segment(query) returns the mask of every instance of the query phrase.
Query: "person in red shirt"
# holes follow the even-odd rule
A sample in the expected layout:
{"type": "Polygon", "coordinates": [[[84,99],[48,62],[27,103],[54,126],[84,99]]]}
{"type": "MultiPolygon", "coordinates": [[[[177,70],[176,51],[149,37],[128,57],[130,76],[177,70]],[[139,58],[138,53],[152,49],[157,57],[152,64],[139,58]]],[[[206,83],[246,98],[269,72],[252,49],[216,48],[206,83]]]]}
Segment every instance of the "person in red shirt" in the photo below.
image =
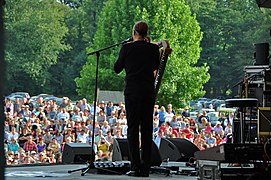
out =
{"type": "Polygon", "coordinates": [[[32,134],[31,136],[30,134],[27,138],[27,140],[24,144],[23,150],[24,149],[26,151],[30,151],[28,152],[34,151],[38,152],[38,149],[36,144],[33,140],[32,134]]]}
{"type": "Polygon", "coordinates": [[[186,138],[192,141],[193,143],[194,133],[193,129],[191,129],[189,124],[186,124],[186,125],[185,129],[181,130],[181,132],[186,134],[186,138]]]}

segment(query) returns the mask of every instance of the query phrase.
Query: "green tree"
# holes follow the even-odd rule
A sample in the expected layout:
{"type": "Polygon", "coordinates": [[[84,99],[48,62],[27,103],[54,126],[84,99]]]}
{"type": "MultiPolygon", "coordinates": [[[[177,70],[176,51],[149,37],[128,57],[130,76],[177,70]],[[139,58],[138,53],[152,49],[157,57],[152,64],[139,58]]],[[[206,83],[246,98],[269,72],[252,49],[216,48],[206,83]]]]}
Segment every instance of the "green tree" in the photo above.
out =
{"type": "Polygon", "coordinates": [[[103,3],[107,0],[83,0],[66,0],[62,2],[70,7],[69,13],[65,17],[65,21],[68,27],[69,31],[66,38],[65,37],[65,42],[71,46],[70,50],[63,52],[59,58],[58,63],[50,68],[51,76],[47,85],[47,86],[51,88],[56,95],[68,96],[73,97],[77,95],[76,89],[76,85],[74,79],[79,76],[80,71],[87,60],[86,47],[91,43],[93,38],[96,31],[97,23],[97,18],[99,13],[103,6],[103,3]]]}
{"type": "Polygon", "coordinates": [[[6,51],[7,71],[8,89],[9,91],[18,90],[26,90],[32,92],[42,91],[49,75],[48,69],[57,62],[59,54],[70,47],[64,43],[63,40],[68,31],[68,30],[64,22],[64,18],[67,8],[54,0],[41,1],[31,0],[9,0],[5,7],[5,23],[7,39],[6,40],[6,51]]]}
{"type": "MultiPolygon", "coordinates": [[[[204,95],[203,84],[207,82],[209,78],[208,69],[206,65],[199,67],[195,65],[200,56],[200,43],[202,36],[199,26],[194,15],[192,15],[189,8],[183,1],[175,0],[169,0],[161,1],[157,0],[151,1],[135,1],[129,0],[125,1],[120,0],[108,1],[102,11],[99,17],[97,34],[95,34],[93,46],[89,47],[89,52],[95,49],[105,47],[125,39],[130,36],[132,27],[135,21],[143,19],[149,22],[153,41],[158,41],[162,39],[168,39],[171,45],[173,52],[169,59],[162,83],[159,93],[158,100],[159,104],[171,103],[175,106],[183,105],[184,102],[204,95]]],[[[99,88],[109,90],[123,90],[123,82],[124,73],[118,76],[113,71],[113,65],[118,55],[119,47],[102,52],[99,67],[99,88]]],[[[90,57],[89,61],[85,65],[80,74],[82,76],[76,79],[79,94],[86,96],[93,97],[93,93],[95,80],[95,57],[90,57]]]]}
{"type": "Polygon", "coordinates": [[[254,61],[253,58],[254,48],[253,44],[259,42],[270,42],[268,32],[269,34],[270,15],[267,15],[266,10],[260,10],[254,0],[237,0],[233,1],[227,0],[223,1],[215,0],[197,0],[199,1],[185,0],[190,6],[195,14],[197,14],[197,19],[204,34],[202,44],[201,42],[202,51],[199,64],[207,63],[210,67],[211,80],[205,85],[206,95],[207,97],[226,96],[230,89],[233,93],[229,96],[236,95],[238,88],[233,86],[243,79],[244,75],[243,68],[248,65],[253,65],[254,61]]]}

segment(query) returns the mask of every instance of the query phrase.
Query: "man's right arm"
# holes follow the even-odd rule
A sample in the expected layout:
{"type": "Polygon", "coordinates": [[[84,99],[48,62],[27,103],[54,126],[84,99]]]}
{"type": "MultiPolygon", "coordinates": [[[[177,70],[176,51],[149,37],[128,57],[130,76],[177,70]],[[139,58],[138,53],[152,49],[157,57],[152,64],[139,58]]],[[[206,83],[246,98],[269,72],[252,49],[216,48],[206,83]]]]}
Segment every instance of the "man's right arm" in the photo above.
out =
{"type": "Polygon", "coordinates": [[[125,55],[124,50],[124,46],[122,46],[121,50],[120,50],[118,59],[117,60],[114,65],[114,70],[118,75],[124,68],[124,53],[125,55]]]}

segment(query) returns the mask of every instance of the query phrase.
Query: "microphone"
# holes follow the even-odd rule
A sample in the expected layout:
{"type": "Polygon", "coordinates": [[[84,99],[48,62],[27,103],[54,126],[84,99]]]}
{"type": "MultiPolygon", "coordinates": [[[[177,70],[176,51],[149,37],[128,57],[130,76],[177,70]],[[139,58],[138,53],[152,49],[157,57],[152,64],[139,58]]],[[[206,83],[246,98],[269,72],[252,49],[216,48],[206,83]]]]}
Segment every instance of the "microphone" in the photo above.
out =
{"type": "Polygon", "coordinates": [[[127,39],[122,42],[122,44],[123,44],[133,41],[133,37],[131,37],[127,39]]]}

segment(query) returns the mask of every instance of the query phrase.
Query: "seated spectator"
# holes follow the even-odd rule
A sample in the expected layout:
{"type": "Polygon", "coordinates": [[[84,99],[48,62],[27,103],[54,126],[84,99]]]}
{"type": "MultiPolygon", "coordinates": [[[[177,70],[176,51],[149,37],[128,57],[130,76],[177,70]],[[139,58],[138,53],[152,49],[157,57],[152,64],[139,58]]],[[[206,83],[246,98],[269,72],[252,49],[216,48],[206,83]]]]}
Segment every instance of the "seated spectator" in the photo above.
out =
{"type": "Polygon", "coordinates": [[[122,126],[122,134],[124,138],[127,138],[128,127],[127,122],[126,120],[122,126]]]}
{"type": "Polygon", "coordinates": [[[101,141],[98,147],[98,152],[100,149],[103,153],[103,156],[108,156],[110,143],[108,141],[107,142],[105,138],[101,138],[101,141]]]}
{"type": "Polygon", "coordinates": [[[34,151],[38,152],[36,151],[38,151],[36,143],[33,141],[33,139],[32,135],[29,135],[27,139],[27,142],[24,143],[24,147],[23,148],[24,150],[29,152],[34,151]]]}
{"type": "Polygon", "coordinates": [[[193,118],[190,118],[190,128],[193,129],[194,133],[197,134],[198,134],[198,126],[196,122],[193,118]]]}
{"type": "Polygon", "coordinates": [[[7,138],[8,142],[11,142],[11,139],[15,139],[17,141],[19,137],[19,135],[16,131],[16,129],[17,128],[13,127],[12,126],[11,131],[8,135],[8,140],[7,138]]]}
{"type": "Polygon", "coordinates": [[[214,130],[214,128],[212,127],[210,122],[208,122],[207,121],[206,126],[204,130],[207,134],[208,133],[214,130]]]}
{"type": "Polygon", "coordinates": [[[213,147],[216,145],[216,138],[213,137],[213,133],[209,132],[208,133],[208,139],[207,137],[206,143],[208,146],[208,148],[213,147]]]}
{"type": "Polygon", "coordinates": [[[38,159],[38,157],[36,151],[31,151],[30,154],[31,158],[35,160],[35,163],[38,159]]]}
{"type": "Polygon", "coordinates": [[[50,123],[46,128],[46,130],[51,130],[49,131],[53,134],[55,134],[56,130],[58,129],[56,123],[55,124],[55,120],[52,119],[51,118],[50,123]]]}
{"type": "Polygon", "coordinates": [[[216,134],[215,136],[216,142],[215,141],[216,145],[219,145],[223,143],[223,139],[221,138],[220,134],[216,134]]]}
{"type": "Polygon", "coordinates": [[[59,143],[57,142],[56,138],[53,138],[51,143],[49,145],[47,149],[53,154],[56,158],[57,159],[61,152],[61,147],[59,143]]]}
{"type": "Polygon", "coordinates": [[[216,124],[215,128],[214,126],[214,132],[221,135],[222,138],[224,136],[224,132],[223,127],[222,127],[220,122],[218,121],[216,124]]]}
{"type": "Polygon", "coordinates": [[[19,164],[24,164],[26,155],[24,152],[21,152],[19,155],[18,165],[19,164]]]}
{"type": "Polygon", "coordinates": [[[19,147],[20,147],[16,140],[17,139],[12,138],[10,143],[8,145],[8,150],[14,152],[14,153],[18,151],[19,147]]]}
{"type": "Polygon", "coordinates": [[[120,122],[120,125],[124,125],[128,123],[127,122],[126,116],[124,112],[122,112],[121,114],[120,112],[119,119],[116,121],[120,122]]]}
{"type": "Polygon", "coordinates": [[[70,128],[66,130],[66,135],[64,137],[64,141],[67,142],[68,141],[67,138],[71,138],[71,142],[75,142],[75,135],[73,134],[71,129],[70,128]]]}
{"type": "Polygon", "coordinates": [[[104,121],[102,126],[101,129],[103,133],[104,137],[105,136],[107,135],[107,131],[108,133],[111,129],[110,126],[109,126],[107,121],[104,121]]]}
{"type": "Polygon", "coordinates": [[[106,115],[104,111],[102,110],[101,109],[97,117],[97,121],[98,121],[100,126],[104,125],[103,124],[106,120],[106,115]]]}
{"type": "Polygon", "coordinates": [[[108,120],[109,126],[113,127],[117,125],[117,119],[115,111],[112,111],[111,114],[112,115],[108,117],[108,120]]]}
{"type": "Polygon", "coordinates": [[[43,136],[39,136],[38,139],[37,147],[38,149],[38,153],[40,153],[44,151],[44,149],[45,151],[47,146],[44,142],[44,137],[43,136]]]}
{"type": "Polygon", "coordinates": [[[60,131],[61,130],[56,130],[56,132],[54,136],[52,137],[56,138],[56,139],[60,145],[61,144],[63,143],[63,136],[60,131]]]}
{"type": "Polygon", "coordinates": [[[170,128],[170,124],[171,123],[167,122],[165,124],[165,129],[164,133],[165,131],[165,136],[169,138],[170,137],[172,137],[172,133],[173,131],[171,127],[170,128]]]}
{"type": "Polygon", "coordinates": [[[119,138],[123,139],[124,138],[120,130],[116,130],[115,134],[114,135],[114,139],[119,138]]]}
{"type": "Polygon", "coordinates": [[[79,142],[81,139],[81,143],[86,143],[87,141],[87,136],[89,135],[84,132],[86,131],[82,129],[79,133],[78,131],[76,142],[79,142]]]}
{"type": "Polygon", "coordinates": [[[185,134],[186,138],[192,142],[193,142],[194,134],[193,130],[191,128],[190,130],[190,125],[188,124],[186,124],[186,128],[180,131],[181,132],[185,134]]]}
{"type": "Polygon", "coordinates": [[[53,129],[48,129],[50,130],[45,130],[44,139],[45,144],[48,146],[50,142],[51,143],[52,142],[53,134],[53,129]],[[52,134],[51,132],[52,130],[52,134]]]}
{"type": "Polygon", "coordinates": [[[117,120],[117,125],[114,127],[113,132],[114,136],[117,132],[118,131],[120,131],[122,134],[122,127],[119,120],[118,122],[117,120]]]}
{"type": "Polygon", "coordinates": [[[203,132],[201,131],[204,130],[206,128],[208,120],[207,122],[207,120],[204,116],[201,120],[201,122],[198,122],[198,126],[199,132],[203,132]]]}

